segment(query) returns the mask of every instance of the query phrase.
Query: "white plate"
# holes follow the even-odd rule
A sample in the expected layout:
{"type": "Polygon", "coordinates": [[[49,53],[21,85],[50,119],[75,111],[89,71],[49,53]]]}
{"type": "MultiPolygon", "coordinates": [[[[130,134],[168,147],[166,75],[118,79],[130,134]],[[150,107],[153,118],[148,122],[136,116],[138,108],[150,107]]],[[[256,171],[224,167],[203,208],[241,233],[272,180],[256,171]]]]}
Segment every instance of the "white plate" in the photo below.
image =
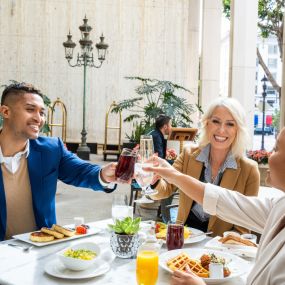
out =
{"type": "Polygon", "coordinates": [[[40,247],[54,244],[81,238],[96,234],[100,232],[101,230],[102,229],[91,227],[88,229],[86,234],[75,234],[74,236],[70,237],[65,237],[61,239],[56,239],[56,237],[53,241],[45,242],[34,242],[29,239],[30,235],[31,232],[17,235],[14,235],[13,238],[16,239],[20,240],[33,245],[40,247]]]}
{"type": "Polygon", "coordinates": [[[207,249],[199,248],[183,248],[185,249],[172,250],[164,253],[159,256],[159,265],[165,270],[169,272],[174,272],[168,268],[166,262],[170,259],[176,256],[182,252],[187,253],[191,258],[195,259],[199,259],[203,254],[212,253],[218,256],[225,258],[228,264],[227,265],[231,271],[231,275],[225,278],[218,279],[214,278],[203,278],[207,284],[219,284],[227,281],[233,278],[235,278],[243,274],[248,270],[249,266],[249,262],[248,262],[241,258],[236,256],[229,253],[207,249]]]}
{"type": "Polygon", "coordinates": [[[217,236],[209,241],[205,244],[205,248],[213,249],[217,250],[226,251],[230,253],[235,254],[242,256],[253,258],[255,258],[257,253],[257,247],[247,246],[240,245],[224,244],[218,241],[221,237],[217,236]]]}
{"type": "MultiPolygon", "coordinates": [[[[203,234],[203,231],[193,228],[190,227],[191,235],[186,239],[184,239],[184,244],[190,244],[199,242],[205,239],[207,235],[203,234]],[[197,234],[202,234],[196,237],[192,237],[192,235],[196,235],[197,234]]],[[[163,244],[166,244],[166,240],[163,240],[163,244]]]]}
{"type": "Polygon", "coordinates": [[[81,271],[73,271],[66,268],[64,266],[58,259],[55,259],[46,264],[45,268],[45,272],[50,275],[56,277],[66,279],[82,279],[95,277],[106,273],[110,269],[110,265],[108,263],[104,262],[100,263],[100,265],[96,264],[85,270],[81,271]]]}

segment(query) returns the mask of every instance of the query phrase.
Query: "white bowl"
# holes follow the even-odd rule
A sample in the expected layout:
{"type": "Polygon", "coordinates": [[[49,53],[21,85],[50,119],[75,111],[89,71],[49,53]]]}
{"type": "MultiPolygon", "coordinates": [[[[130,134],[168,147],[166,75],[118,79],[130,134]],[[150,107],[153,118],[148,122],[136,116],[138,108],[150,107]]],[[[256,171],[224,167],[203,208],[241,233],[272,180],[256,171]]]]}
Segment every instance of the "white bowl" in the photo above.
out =
{"type": "Polygon", "coordinates": [[[80,243],[69,247],[64,249],[57,253],[58,256],[60,260],[64,265],[67,268],[71,270],[78,271],[84,270],[88,268],[93,265],[97,261],[100,254],[100,250],[99,246],[94,243],[90,242],[86,242],[84,243],[80,243]],[[70,257],[64,256],[64,252],[66,252],[70,248],[74,250],[82,249],[89,250],[96,252],[96,257],[90,260],[86,260],[70,257]]]}

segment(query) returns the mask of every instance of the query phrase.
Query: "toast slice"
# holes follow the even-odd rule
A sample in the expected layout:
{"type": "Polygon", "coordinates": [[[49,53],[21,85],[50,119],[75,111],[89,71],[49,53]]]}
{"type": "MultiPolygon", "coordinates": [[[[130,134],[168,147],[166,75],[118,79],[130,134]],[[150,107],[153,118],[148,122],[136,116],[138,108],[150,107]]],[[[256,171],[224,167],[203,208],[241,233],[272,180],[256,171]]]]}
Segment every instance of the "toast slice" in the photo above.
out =
{"type": "Polygon", "coordinates": [[[43,232],[53,236],[58,239],[62,239],[64,236],[65,235],[61,233],[54,230],[50,229],[46,227],[42,227],[41,230],[41,232],[43,232]]]}
{"type": "Polygon", "coordinates": [[[219,242],[223,243],[224,244],[231,244],[247,246],[257,247],[258,246],[254,243],[246,239],[244,239],[240,237],[232,235],[227,235],[227,236],[220,239],[219,238],[219,242]]]}

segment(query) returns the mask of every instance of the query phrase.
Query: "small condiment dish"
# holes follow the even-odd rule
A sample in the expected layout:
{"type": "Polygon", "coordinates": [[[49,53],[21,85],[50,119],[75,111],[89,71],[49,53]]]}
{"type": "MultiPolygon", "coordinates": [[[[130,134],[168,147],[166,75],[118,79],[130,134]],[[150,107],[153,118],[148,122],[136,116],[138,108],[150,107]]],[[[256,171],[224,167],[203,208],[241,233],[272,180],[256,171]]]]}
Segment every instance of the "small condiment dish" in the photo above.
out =
{"type": "Polygon", "coordinates": [[[90,242],[86,242],[84,243],[80,243],[69,247],[64,249],[57,253],[57,255],[59,259],[63,264],[66,268],[75,271],[79,271],[87,269],[95,263],[100,255],[100,248],[97,244],[90,242]],[[80,250],[89,250],[96,253],[96,257],[87,260],[87,259],[78,258],[78,257],[65,256],[65,253],[70,249],[71,249],[75,251],[80,250]]]}

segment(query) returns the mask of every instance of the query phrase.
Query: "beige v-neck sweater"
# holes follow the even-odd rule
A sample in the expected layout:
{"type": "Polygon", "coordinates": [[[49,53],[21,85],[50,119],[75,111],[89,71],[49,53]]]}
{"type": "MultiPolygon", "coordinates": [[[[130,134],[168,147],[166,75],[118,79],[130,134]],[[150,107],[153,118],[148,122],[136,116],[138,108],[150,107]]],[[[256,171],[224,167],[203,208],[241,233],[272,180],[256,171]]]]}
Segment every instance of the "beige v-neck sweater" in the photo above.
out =
{"type": "Polygon", "coordinates": [[[32,196],[29,176],[27,164],[27,159],[24,155],[21,159],[19,168],[14,174],[9,171],[2,163],[1,166],[6,200],[7,214],[7,225],[6,230],[5,239],[10,239],[14,235],[32,231],[36,230],[36,226],[33,209],[32,196]]]}

